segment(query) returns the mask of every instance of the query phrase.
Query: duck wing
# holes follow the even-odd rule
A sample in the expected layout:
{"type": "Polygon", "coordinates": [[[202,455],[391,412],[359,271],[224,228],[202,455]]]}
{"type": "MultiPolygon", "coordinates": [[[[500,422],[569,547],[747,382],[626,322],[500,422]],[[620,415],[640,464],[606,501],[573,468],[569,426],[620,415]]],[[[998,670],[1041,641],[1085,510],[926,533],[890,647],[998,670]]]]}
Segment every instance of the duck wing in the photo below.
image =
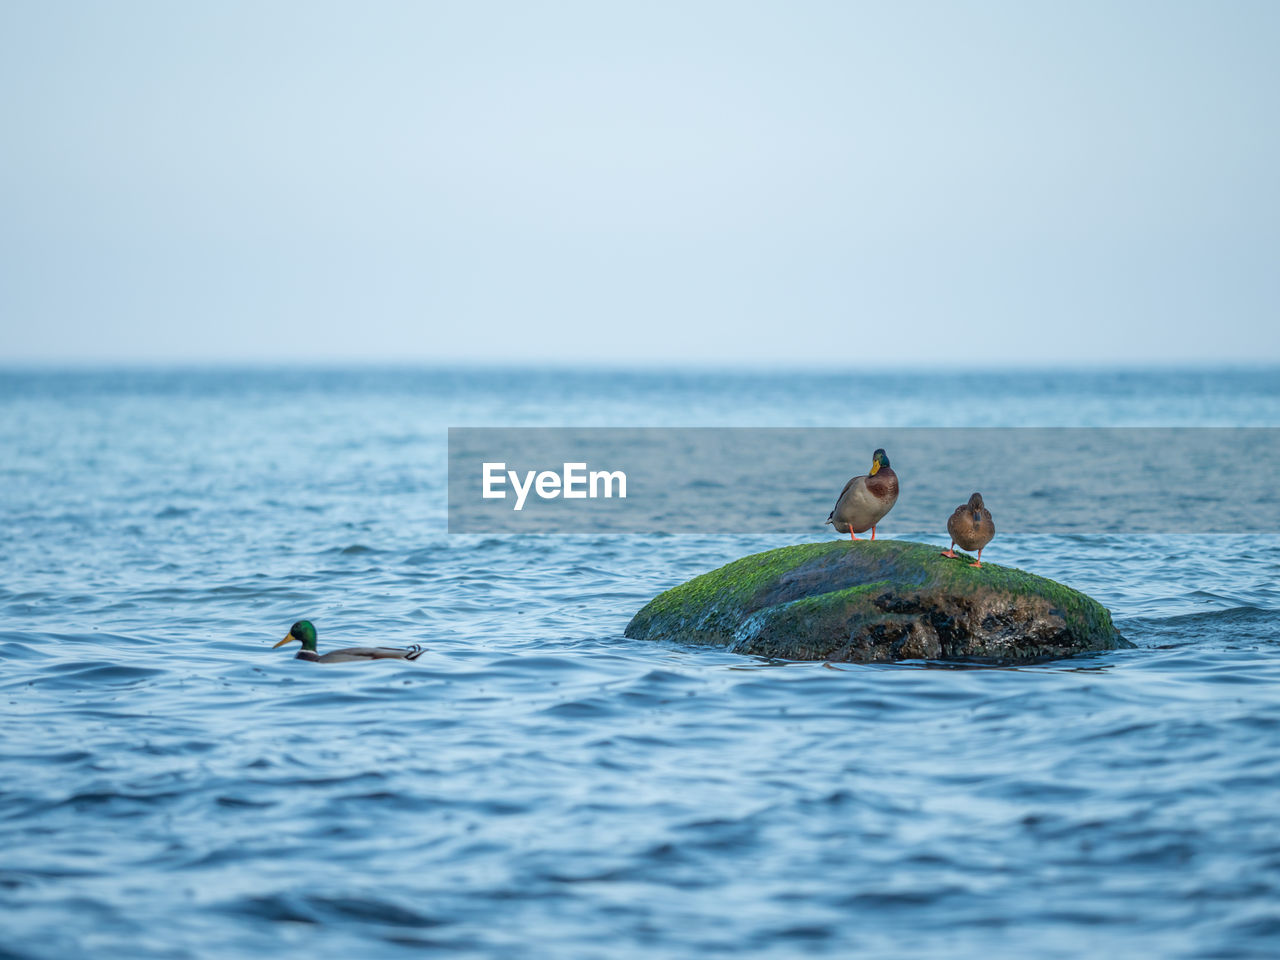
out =
{"type": "Polygon", "coordinates": [[[838,511],[853,487],[860,481],[865,481],[868,479],[866,475],[852,477],[846,484],[839,495],[835,504],[826,521],[828,523],[832,523],[838,511]]]}
{"type": "Polygon", "coordinates": [[[980,512],[979,528],[984,538],[984,545],[994,537],[995,533],[995,528],[992,516],[989,510],[983,508],[980,512]]]}
{"type": "Polygon", "coordinates": [[[427,651],[424,646],[416,644],[408,648],[372,647],[354,647],[331,651],[320,656],[317,662],[327,663],[352,662],[371,660],[390,659],[415,660],[427,651]]]}

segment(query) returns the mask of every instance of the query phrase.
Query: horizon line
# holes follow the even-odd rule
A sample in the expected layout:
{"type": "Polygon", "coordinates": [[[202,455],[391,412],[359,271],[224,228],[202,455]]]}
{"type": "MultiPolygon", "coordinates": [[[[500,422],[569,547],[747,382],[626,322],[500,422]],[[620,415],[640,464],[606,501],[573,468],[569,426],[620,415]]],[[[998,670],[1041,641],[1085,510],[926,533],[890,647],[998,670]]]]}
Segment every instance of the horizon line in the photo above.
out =
{"type": "Polygon", "coordinates": [[[963,374],[1004,373],[1201,373],[1260,372],[1280,368],[1280,359],[1257,360],[1117,362],[1072,362],[1016,361],[981,364],[955,364],[925,361],[914,363],[877,363],[867,370],[855,364],[816,361],[811,363],[754,361],[720,362],[705,361],[519,360],[348,358],[321,358],[258,360],[244,359],[75,359],[27,358],[0,360],[0,373],[175,372],[335,371],[472,372],[496,371],[599,373],[629,372],[640,373],[678,372],[728,374],[740,373],[763,374],[895,374],[928,373],[963,374]]]}

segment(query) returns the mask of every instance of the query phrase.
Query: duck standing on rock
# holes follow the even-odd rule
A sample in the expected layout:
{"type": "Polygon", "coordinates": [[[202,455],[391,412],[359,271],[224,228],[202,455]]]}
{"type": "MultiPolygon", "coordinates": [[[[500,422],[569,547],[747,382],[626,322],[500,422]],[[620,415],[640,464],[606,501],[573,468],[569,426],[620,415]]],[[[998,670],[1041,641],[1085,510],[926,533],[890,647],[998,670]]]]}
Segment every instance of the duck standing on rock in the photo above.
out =
{"type": "Polygon", "coordinates": [[[331,651],[323,655],[317,653],[317,635],[314,625],[308,620],[302,620],[293,624],[288,634],[272,648],[276,648],[292,641],[301,642],[302,646],[295,659],[324,663],[347,662],[387,659],[415,660],[426,651],[426,647],[416,644],[406,648],[372,647],[354,647],[331,651]]]}
{"type": "Polygon", "coordinates": [[[884,449],[876,449],[873,455],[873,460],[868,475],[854,477],[846,484],[825,523],[831,523],[837,532],[850,534],[851,539],[858,539],[856,534],[871,529],[871,540],[875,540],[875,526],[895,505],[899,492],[899,482],[884,449]]]}
{"type": "Polygon", "coordinates": [[[947,528],[952,541],[950,548],[940,555],[955,558],[954,548],[957,544],[967,551],[976,551],[978,559],[969,566],[981,568],[981,551],[994,537],[995,529],[991,513],[986,508],[981,494],[976,492],[971,495],[968,502],[957,507],[947,522],[947,528]]]}

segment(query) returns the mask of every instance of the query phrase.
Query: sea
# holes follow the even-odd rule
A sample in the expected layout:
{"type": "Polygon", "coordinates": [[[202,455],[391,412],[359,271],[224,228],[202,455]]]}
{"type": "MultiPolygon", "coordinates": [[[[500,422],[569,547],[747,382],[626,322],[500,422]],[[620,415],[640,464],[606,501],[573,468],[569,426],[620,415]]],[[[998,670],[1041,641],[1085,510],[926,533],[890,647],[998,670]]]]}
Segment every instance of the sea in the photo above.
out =
{"type": "MultiPolygon", "coordinates": [[[[718,534],[447,532],[449,427],[1280,427],[1278,369],[1119,371],[802,371],[338,368],[4,370],[0,388],[0,958],[447,957],[507,958],[1078,957],[1256,958],[1280,956],[1280,531],[1232,531],[1193,505],[1164,532],[1023,532],[1002,526],[983,558],[1060,580],[1102,601],[1135,648],[1022,666],[922,661],[873,665],[783,662],[623,637],[629,617],[657,592],[748,553],[829,536],[825,502],[791,534],[756,534],[730,503],[718,534]],[[426,646],[418,660],[314,665],[272,646],[302,617],[315,622],[321,651],[352,645],[426,646]]],[[[1235,489],[1233,473],[1208,458],[1196,468],[1207,490],[1235,489]]],[[[947,541],[945,530],[894,530],[891,513],[878,534],[947,541]]],[[[850,451],[848,475],[865,472],[871,456],[850,451]]]]}

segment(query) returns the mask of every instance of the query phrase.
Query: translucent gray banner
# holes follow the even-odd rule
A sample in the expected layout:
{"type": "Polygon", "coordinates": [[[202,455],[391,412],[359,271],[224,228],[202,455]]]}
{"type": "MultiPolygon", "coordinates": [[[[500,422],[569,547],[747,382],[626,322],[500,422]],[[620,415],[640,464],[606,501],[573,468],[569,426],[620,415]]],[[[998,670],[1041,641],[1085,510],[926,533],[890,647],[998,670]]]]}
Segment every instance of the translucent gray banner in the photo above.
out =
{"type": "Polygon", "coordinates": [[[869,472],[874,449],[885,448],[900,485],[899,500],[877,529],[878,537],[945,532],[947,517],[976,490],[982,493],[1001,533],[1139,533],[1280,532],[1280,502],[1275,487],[1280,461],[1280,428],[894,428],[890,429],[606,428],[451,428],[449,432],[448,528],[451,533],[788,533],[833,531],[823,523],[848,479],[869,472]]]}

